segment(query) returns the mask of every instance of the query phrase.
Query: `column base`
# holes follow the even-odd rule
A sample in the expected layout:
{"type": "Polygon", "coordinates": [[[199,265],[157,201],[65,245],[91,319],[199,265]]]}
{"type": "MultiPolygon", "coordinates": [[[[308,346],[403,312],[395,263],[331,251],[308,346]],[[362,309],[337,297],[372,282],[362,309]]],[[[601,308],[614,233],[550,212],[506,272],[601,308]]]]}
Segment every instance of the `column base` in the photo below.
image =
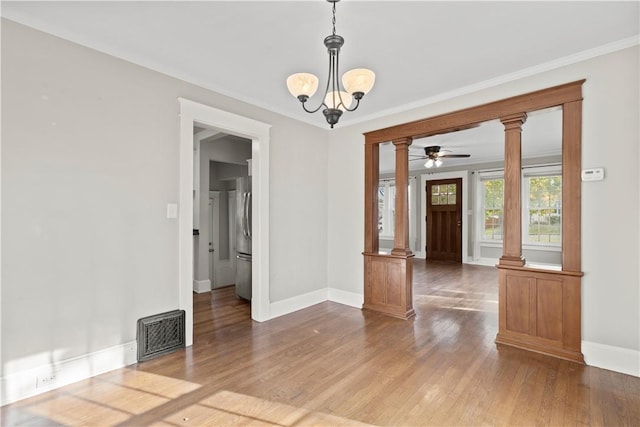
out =
{"type": "Polygon", "coordinates": [[[521,267],[525,265],[526,264],[526,260],[521,256],[508,256],[504,255],[500,257],[498,264],[500,266],[510,266],[521,267]]]}
{"type": "Polygon", "coordinates": [[[391,250],[391,255],[398,256],[403,256],[408,257],[413,256],[413,252],[408,248],[395,248],[391,250]]]}

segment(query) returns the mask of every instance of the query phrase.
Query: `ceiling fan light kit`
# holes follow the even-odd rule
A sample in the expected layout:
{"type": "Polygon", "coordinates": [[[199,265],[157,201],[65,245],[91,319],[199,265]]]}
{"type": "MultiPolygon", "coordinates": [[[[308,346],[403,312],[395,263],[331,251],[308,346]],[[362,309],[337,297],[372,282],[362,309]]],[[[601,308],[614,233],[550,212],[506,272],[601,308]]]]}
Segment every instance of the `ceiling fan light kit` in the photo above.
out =
{"type": "Polygon", "coordinates": [[[342,77],[343,91],[338,80],[339,70],[339,52],[344,43],[344,38],[336,34],[335,25],[335,15],[336,3],[341,0],[326,0],[333,5],[332,9],[333,17],[332,21],[333,27],[332,34],[324,38],[324,44],[328,51],[329,57],[329,72],[322,102],[316,109],[308,109],[305,102],[317,92],[319,81],[315,75],[308,73],[297,73],[289,76],[286,81],[289,92],[300,101],[304,110],[309,113],[314,113],[324,107],[322,112],[331,128],[338,122],[343,112],[356,110],[363,96],[371,90],[375,82],[375,73],[369,69],[360,68],[347,71],[342,77]],[[351,107],[355,99],[355,106],[351,107]]]}
{"type": "Polygon", "coordinates": [[[441,146],[427,146],[429,147],[424,147],[425,155],[412,160],[427,159],[424,165],[425,168],[440,167],[443,163],[442,158],[466,158],[470,157],[470,154],[447,154],[448,150],[441,150],[441,146]]]}

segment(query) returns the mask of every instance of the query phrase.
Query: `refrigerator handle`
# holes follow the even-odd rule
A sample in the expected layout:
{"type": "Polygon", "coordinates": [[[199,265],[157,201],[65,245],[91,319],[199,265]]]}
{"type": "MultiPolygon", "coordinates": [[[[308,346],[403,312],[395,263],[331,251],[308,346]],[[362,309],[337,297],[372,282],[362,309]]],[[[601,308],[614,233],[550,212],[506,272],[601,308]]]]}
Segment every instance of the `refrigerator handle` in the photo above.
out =
{"type": "Polygon", "coordinates": [[[247,203],[247,215],[246,213],[247,219],[247,229],[248,237],[251,241],[252,237],[252,226],[251,222],[249,218],[249,214],[251,213],[252,196],[252,192],[248,192],[247,203]]]}
{"type": "Polygon", "coordinates": [[[247,213],[248,197],[249,193],[244,191],[243,196],[243,235],[245,238],[249,238],[248,229],[248,218],[247,213]]]}

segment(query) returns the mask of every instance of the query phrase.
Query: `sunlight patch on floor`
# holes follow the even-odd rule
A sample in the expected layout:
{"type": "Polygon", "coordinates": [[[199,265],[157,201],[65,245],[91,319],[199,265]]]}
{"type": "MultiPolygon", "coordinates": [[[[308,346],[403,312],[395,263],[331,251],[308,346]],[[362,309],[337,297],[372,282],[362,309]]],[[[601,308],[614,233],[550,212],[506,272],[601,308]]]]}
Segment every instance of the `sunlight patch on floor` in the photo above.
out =
{"type": "Polygon", "coordinates": [[[436,306],[442,308],[461,310],[486,312],[497,313],[498,309],[498,300],[475,299],[469,298],[451,297],[432,295],[414,295],[414,304],[424,304],[436,306]]]}
{"type": "Polygon", "coordinates": [[[173,378],[135,370],[121,370],[70,385],[61,390],[47,393],[15,403],[12,418],[2,420],[9,425],[83,425],[104,426],[124,423],[133,416],[148,412],[201,387],[201,385],[173,378]]]}
{"type": "Polygon", "coordinates": [[[191,406],[181,409],[163,420],[163,425],[180,426],[224,425],[279,426],[367,426],[368,424],[329,414],[311,411],[304,409],[251,396],[224,390],[212,395],[191,406]]]}

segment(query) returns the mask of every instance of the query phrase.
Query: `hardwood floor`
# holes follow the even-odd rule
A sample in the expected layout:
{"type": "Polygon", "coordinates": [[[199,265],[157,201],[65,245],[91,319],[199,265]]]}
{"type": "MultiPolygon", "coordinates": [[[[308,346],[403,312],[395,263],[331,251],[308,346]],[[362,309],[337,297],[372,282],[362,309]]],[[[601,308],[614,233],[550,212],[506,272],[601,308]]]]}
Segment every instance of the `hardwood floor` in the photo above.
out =
{"type": "Polygon", "coordinates": [[[262,323],[250,321],[248,303],[236,299],[232,287],[194,296],[195,343],[191,348],[99,376],[2,408],[2,425],[154,425],[177,426],[224,425],[479,425],[640,425],[640,378],[625,375],[494,344],[497,327],[497,271],[491,267],[414,261],[414,305],[417,316],[407,321],[328,302],[262,323]]]}

